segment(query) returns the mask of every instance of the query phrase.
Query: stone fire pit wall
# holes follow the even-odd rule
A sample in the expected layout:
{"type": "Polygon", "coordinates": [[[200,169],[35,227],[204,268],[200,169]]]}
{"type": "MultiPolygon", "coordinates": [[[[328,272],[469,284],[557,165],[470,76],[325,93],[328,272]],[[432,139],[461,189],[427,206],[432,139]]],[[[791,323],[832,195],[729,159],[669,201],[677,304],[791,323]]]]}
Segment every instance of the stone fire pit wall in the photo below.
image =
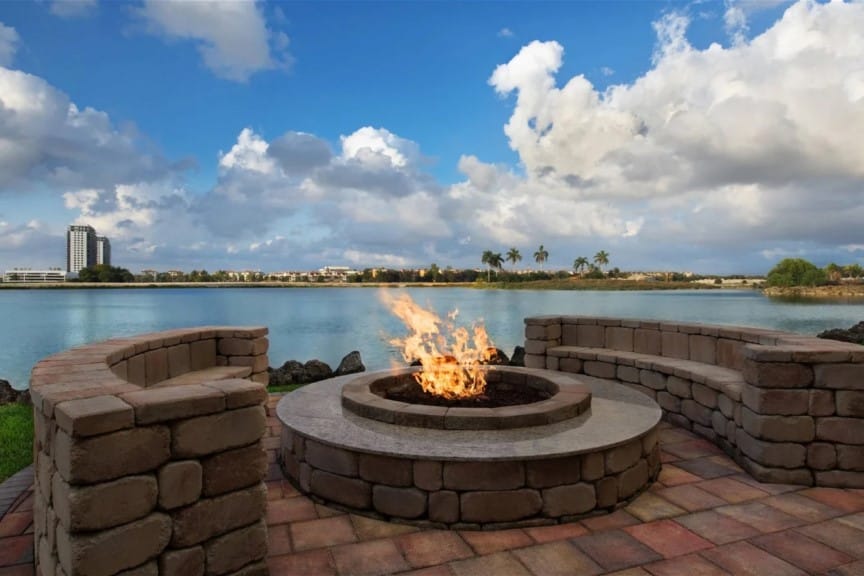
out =
{"type": "Polygon", "coordinates": [[[526,318],[526,367],[543,368],[618,380],[643,392],[658,401],[667,420],[694,431],[715,442],[760,481],[839,487],[864,488],[864,346],[777,331],[731,326],[717,326],[581,316],[546,316],[526,318]]]}
{"type": "Polygon", "coordinates": [[[107,341],[62,352],[38,363],[32,371],[31,390],[34,406],[35,442],[34,538],[37,573],[47,576],[54,574],[100,576],[127,574],[266,574],[265,476],[268,462],[262,443],[265,427],[268,340],[266,327],[204,327],[169,331],[107,341]]]}

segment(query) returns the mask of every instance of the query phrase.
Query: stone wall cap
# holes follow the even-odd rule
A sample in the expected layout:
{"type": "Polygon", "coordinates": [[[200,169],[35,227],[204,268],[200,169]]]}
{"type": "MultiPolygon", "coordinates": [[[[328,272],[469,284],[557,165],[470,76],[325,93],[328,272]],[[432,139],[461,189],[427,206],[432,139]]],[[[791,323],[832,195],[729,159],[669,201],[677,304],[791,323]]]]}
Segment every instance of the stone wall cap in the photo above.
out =
{"type": "Polygon", "coordinates": [[[134,426],[134,412],[131,406],[118,397],[110,395],[101,395],[88,398],[70,400],[59,403],[55,408],[55,416],[58,426],[73,436],[92,436],[120,430],[134,426]]]}
{"type": "Polygon", "coordinates": [[[220,412],[225,409],[225,394],[217,389],[200,385],[191,384],[184,386],[163,387],[151,388],[128,393],[121,396],[122,400],[134,408],[136,422],[140,425],[157,423],[220,412]]]}

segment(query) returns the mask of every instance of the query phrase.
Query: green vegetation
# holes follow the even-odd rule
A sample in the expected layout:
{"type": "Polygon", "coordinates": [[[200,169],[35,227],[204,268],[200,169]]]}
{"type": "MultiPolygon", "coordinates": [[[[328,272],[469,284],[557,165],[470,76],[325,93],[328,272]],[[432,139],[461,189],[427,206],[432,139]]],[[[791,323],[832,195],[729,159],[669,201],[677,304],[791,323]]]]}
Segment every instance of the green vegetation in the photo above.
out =
{"type": "Polygon", "coordinates": [[[283,393],[292,392],[300,388],[306,384],[289,384],[287,385],[272,385],[268,386],[267,391],[270,393],[283,393]]]}
{"type": "Polygon", "coordinates": [[[535,261],[539,264],[542,270],[543,264],[548,260],[549,252],[543,247],[545,246],[541,244],[538,250],[534,254],[535,261]]]}
{"type": "Polygon", "coordinates": [[[828,278],[826,272],[808,261],[800,258],[788,258],[779,262],[768,274],[766,280],[767,287],[776,287],[814,286],[826,284],[828,278]]]}
{"type": "Polygon", "coordinates": [[[135,277],[128,269],[101,264],[81,269],[78,274],[78,282],[94,282],[105,283],[109,282],[120,283],[135,282],[135,277]]]}
{"type": "Polygon", "coordinates": [[[33,447],[33,414],[31,405],[10,404],[0,407],[0,482],[1,482],[32,463],[33,447]]]}

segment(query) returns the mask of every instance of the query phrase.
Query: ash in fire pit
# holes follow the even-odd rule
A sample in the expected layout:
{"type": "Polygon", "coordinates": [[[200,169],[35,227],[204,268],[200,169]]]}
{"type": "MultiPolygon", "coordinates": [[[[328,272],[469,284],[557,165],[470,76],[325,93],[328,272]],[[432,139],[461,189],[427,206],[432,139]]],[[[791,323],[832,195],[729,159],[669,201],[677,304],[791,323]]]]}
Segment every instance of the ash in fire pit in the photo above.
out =
{"type": "Polygon", "coordinates": [[[386,390],[384,397],[389,400],[411,404],[419,404],[433,406],[479,408],[494,408],[530,404],[551,398],[553,394],[548,391],[525,386],[517,386],[506,383],[488,384],[483,393],[476,396],[451,399],[425,392],[417,382],[409,381],[401,385],[386,390]]]}

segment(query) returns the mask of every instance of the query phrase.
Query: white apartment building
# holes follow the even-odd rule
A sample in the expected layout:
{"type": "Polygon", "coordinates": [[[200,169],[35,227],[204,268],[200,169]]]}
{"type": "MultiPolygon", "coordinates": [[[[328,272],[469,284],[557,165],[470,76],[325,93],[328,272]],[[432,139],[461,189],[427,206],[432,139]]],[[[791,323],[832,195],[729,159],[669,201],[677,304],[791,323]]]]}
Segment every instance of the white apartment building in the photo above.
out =
{"type": "Polygon", "coordinates": [[[111,265],[111,245],[108,237],[96,235],[96,264],[111,265]]]}
{"type": "Polygon", "coordinates": [[[24,269],[14,269],[5,271],[3,278],[3,283],[38,283],[65,282],[68,277],[76,276],[59,269],[40,270],[24,269]]]}
{"type": "Polygon", "coordinates": [[[67,231],[67,272],[72,272],[77,273],[83,268],[96,264],[96,234],[94,229],[88,225],[70,225],[67,231]]]}

